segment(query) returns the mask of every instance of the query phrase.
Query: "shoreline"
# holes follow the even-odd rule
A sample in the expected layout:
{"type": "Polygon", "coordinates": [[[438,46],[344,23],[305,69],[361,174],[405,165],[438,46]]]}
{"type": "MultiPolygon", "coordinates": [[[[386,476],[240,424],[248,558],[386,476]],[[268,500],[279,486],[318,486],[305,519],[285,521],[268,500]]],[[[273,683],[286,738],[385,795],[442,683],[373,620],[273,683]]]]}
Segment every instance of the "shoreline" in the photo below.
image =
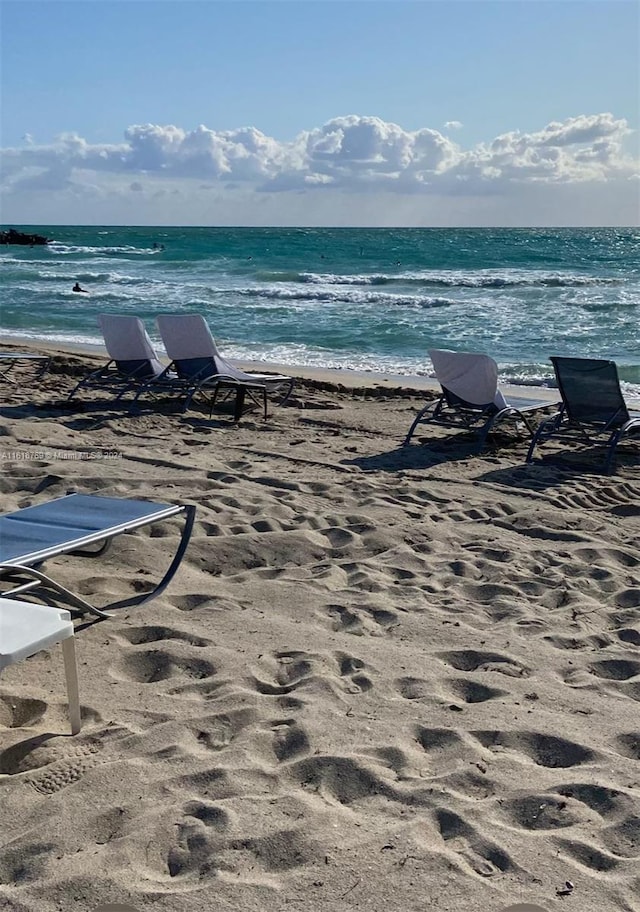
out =
{"type": "MultiPolygon", "coordinates": [[[[244,370],[262,371],[287,374],[296,378],[343,386],[349,389],[364,388],[373,389],[379,387],[391,390],[395,388],[406,390],[440,392],[440,385],[436,379],[417,375],[407,375],[381,372],[350,370],[335,368],[319,368],[268,362],[253,362],[233,359],[235,363],[244,370]]],[[[0,344],[0,349],[12,351],[25,350],[36,352],[42,352],[51,356],[70,354],[87,357],[108,358],[104,345],[100,344],[61,342],[39,342],[29,338],[21,339],[15,336],[15,343],[3,340],[0,344]]],[[[500,388],[509,395],[522,396],[524,391],[535,391],[535,395],[552,403],[558,401],[558,393],[555,388],[526,384],[501,384],[500,388]]],[[[167,364],[168,360],[165,355],[160,355],[161,362],[167,364]]]]}

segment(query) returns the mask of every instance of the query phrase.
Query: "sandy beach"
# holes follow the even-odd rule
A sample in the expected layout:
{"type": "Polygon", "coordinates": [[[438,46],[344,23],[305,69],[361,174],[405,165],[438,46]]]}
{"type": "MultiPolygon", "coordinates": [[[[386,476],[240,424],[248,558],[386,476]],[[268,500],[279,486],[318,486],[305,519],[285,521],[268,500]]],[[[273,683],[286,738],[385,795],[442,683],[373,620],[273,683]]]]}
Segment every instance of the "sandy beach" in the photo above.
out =
{"type": "MultiPolygon", "coordinates": [[[[526,441],[501,436],[479,456],[470,436],[424,429],[403,449],[403,436],[434,385],[408,386],[397,378],[301,375],[289,404],[263,420],[257,409],[234,425],[228,410],[180,412],[160,404],[130,415],[94,392],[68,403],[68,392],[100,355],[58,351],[45,378],[2,387],[2,512],[78,491],[196,505],[196,525],[185,559],[169,590],[148,605],[115,611],[109,621],[75,620],[83,725],[80,735],[69,736],[63,669],[59,646],[8,668],[0,679],[0,910],[11,912],[91,912],[103,903],[126,903],[139,912],[365,912],[501,912],[517,902],[576,912],[640,912],[640,467],[637,446],[621,446],[615,475],[601,475],[601,455],[545,446],[546,459],[525,467],[526,441]]],[[[107,554],[93,561],[67,557],[46,565],[56,579],[102,607],[146,586],[169,562],[179,535],[178,521],[118,537],[107,554]]]]}

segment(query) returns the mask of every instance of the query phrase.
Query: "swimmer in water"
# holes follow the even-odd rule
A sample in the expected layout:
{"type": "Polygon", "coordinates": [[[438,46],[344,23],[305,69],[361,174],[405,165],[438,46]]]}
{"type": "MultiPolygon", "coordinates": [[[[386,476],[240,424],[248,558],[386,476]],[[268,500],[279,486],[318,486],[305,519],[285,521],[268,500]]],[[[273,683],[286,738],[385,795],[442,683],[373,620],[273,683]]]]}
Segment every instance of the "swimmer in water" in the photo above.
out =
{"type": "Polygon", "coordinates": [[[84,289],[78,284],[80,283],[76,282],[72,289],[73,292],[85,293],[89,293],[84,289]]]}

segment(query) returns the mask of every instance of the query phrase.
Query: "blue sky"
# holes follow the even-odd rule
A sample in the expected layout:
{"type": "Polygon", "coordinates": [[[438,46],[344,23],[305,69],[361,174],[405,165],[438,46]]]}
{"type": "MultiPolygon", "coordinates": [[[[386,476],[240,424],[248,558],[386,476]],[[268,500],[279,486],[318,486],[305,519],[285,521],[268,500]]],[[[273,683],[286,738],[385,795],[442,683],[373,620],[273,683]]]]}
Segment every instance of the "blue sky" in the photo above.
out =
{"type": "Polygon", "coordinates": [[[634,0],[418,0],[257,0],[0,0],[2,47],[3,220],[19,223],[266,224],[481,224],[635,224],[639,218],[638,127],[640,104],[640,8],[634,0]]]}

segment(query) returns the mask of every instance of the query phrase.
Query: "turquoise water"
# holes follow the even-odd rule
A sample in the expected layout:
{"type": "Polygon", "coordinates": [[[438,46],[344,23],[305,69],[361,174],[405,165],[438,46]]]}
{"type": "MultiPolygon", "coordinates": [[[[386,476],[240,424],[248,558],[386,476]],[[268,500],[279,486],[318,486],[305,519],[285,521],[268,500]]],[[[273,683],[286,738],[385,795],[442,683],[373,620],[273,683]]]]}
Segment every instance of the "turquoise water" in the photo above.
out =
{"type": "Polygon", "coordinates": [[[627,390],[640,394],[640,229],[448,229],[164,228],[13,226],[54,239],[47,247],[0,246],[0,327],[5,341],[15,337],[82,344],[101,342],[95,316],[102,312],[134,313],[144,319],[153,339],[158,340],[154,317],[161,312],[203,312],[220,346],[229,358],[412,375],[430,373],[429,347],[488,352],[498,361],[503,381],[539,384],[551,375],[550,354],[614,358],[627,390]],[[70,290],[77,280],[90,294],[75,294],[70,290]]]}

